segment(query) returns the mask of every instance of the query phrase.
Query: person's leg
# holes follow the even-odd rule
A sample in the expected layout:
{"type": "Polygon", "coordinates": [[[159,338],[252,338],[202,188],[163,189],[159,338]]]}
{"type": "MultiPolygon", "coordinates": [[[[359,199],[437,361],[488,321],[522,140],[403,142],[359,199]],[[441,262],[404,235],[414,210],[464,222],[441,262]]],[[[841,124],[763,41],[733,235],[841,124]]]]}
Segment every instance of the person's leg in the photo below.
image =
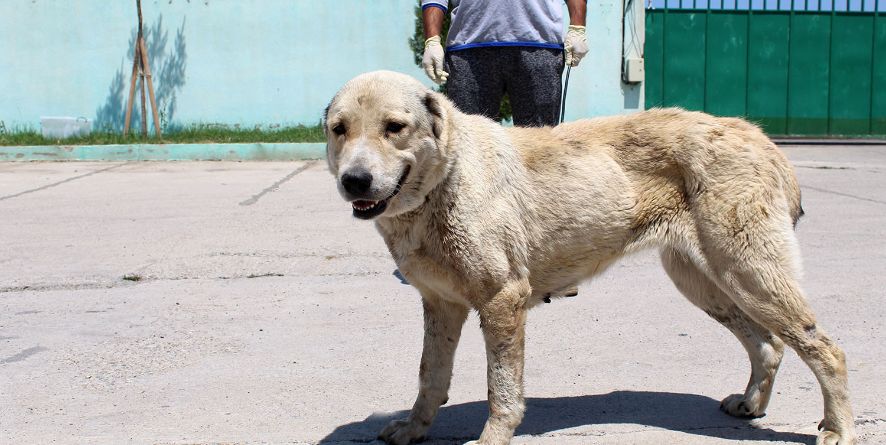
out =
{"type": "Polygon", "coordinates": [[[562,89],[561,78],[564,66],[563,53],[559,50],[540,48],[507,48],[513,51],[513,65],[506,79],[506,88],[513,111],[513,118],[515,126],[556,126],[559,122],[562,89]]]}
{"type": "Polygon", "coordinates": [[[446,94],[455,104],[460,111],[470,114],[482,114],[496,121],[500,120],[500,105],[504,90],[504,83],[500,74],[502,65],[500,48],[472,48],[446,53],[446,60],[449,76],[446,86],[446,94]]]}

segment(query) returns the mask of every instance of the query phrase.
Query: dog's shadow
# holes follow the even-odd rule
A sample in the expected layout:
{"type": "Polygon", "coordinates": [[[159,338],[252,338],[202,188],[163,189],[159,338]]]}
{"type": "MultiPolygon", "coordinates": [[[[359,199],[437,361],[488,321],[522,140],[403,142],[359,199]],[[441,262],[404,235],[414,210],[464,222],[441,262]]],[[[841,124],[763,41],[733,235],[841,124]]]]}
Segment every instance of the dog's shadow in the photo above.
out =
{"type": "MultiPolygon", "coordinates": [[[[541,435],[555,431],[587,425],[638,424],[691,434],[733,440],[775,441],[803,444],[815,444],[816,437],[811,435],[776,431],[755,426],[749,420],[730,417],[719,410],[719,401],[700,395],[654,392],[618,391],[607,394],[572,397],[526,399],[527,410],[523,421],[516,431],[516,435],[541,435]]],[[[479,436],[488,413],[486,401],[479,401],[450,406],[443,406],[426,438],[432,443],[461,443],[479,436]]],[[[407,410],[395,413],[370,416],[364,420],[340,426],[320,441],[321,445],[351,441],[365,443],[375,438],[380,430],[392,420],[407,417],[407,410]]]]}

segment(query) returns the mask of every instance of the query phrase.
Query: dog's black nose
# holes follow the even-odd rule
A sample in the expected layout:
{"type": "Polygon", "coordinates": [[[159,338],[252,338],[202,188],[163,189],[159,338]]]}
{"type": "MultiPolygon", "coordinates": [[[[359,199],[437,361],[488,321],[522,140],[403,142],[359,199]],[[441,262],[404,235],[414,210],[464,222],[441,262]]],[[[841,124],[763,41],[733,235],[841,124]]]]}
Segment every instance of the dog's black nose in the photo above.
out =
{"type": "Polygon", "coordinates": [[[359,196],[365,194],[370,188],[372,181],[372,175],[369,171],[362,169],[352,169],[342,174],[341,182],[345,190],[352,195],[359,196]]]}

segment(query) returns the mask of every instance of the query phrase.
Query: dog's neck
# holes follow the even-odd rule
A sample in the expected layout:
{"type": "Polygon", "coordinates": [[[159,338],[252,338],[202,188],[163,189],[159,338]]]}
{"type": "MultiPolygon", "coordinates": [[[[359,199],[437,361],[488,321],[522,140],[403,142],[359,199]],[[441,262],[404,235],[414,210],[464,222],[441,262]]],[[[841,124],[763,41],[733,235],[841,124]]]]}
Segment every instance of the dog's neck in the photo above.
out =
{"type": "Polygon", "coordinates": [[[408,231],[419,230],[424,231],[418,225],[431,221],[445,220],[443,213],[447,211],[448,203],[452,201],[453,191],[450,184],[452,171],[451,165],[441,166],[444,170],[444,174],[441,180],[425,195],[424,200],[418,207],[407,212],[388,217],[383,216],[376,219],[376,224],[383,236],[388,237],[396,234],[401,235],[408,231]]]}

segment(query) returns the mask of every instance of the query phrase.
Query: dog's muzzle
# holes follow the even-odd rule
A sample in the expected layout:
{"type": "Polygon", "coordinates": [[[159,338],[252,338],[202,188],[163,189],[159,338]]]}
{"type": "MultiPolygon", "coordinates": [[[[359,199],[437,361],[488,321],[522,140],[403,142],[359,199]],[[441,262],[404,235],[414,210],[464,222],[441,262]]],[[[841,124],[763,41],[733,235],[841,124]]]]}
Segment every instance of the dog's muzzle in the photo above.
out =
{"type": "MultiPolygon", "coordinates": [[[[362,219],[371,219],[383,213],[386,209],[389,201],[395,197],[400,191],[407,178],[411,168],[407,165],[392,193],[384,199],[378,200],[372,200],[358,199],[351,202],[353,210],[353,216],[362,219]]],[[[365,195],[370,189],[372,180],[372,176],[369,172],[360,171],[352,173],[349,172],[342,175],[342,185],[347,192],[353,196],[358,196],[365,195]]]]}

